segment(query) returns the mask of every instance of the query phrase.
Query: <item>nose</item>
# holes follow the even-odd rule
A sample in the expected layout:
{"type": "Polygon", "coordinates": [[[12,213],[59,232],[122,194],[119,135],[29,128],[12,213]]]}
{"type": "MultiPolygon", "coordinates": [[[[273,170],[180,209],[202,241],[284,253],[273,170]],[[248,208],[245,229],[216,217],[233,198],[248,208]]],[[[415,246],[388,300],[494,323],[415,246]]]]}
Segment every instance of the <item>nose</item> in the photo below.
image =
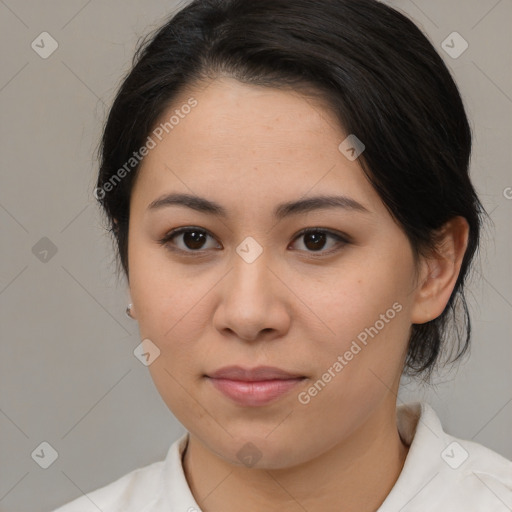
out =
{"type": "Polygon", "coordinates": [[[254,341],[260,339],[273,339],[284,335],[289,329],[291,320],[290,315],[289,292],[278,275],[278,271],[269,267],[267,259],[262,255],[255,261],[249,264],[240,257],[235,257],[234,266],[223,281],[222,295],[215,312],[213,320],[215,328],[224,335],[230,335],[246,341],[254,341]]]}

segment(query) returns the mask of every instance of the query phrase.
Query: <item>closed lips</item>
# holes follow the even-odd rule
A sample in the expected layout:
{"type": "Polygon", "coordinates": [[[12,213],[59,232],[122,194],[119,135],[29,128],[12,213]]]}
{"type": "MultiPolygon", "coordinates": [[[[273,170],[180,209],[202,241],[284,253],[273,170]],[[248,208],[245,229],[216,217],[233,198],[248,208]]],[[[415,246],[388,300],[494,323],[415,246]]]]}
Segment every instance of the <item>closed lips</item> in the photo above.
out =
{"type": "Polygon", "coordinates": [[[263,366],[252,368],[244,368],[240,366],[230,366],[228,367],[224,367],[206,375],[208,377],[216,379],[224,379],[249,382],[257,382],[273,380],[285,380],[306,378],[304,376],[299,374],[290,372],[276,367],[263,366]]]}

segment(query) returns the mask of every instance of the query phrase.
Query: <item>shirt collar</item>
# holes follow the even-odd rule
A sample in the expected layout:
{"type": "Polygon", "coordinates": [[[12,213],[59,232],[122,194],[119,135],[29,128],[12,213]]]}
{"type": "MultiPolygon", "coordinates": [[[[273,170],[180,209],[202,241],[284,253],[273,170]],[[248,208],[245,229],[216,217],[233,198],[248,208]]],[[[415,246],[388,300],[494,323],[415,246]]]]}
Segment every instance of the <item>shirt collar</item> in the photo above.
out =
{"type": "Polygon", "coordinates": [[[405,443],[409,445],[409,450],[402,470],[392,489],[377,512],[395,512],[399,510],[412,510],[415,503],[432,503],[432,488],[431,483],[435,485],[443,469],[442,464],[441,453],[449,442],[439,419],[433,409],[426,403],[416,402],[397,406],[397,425],[400,436],[405,443]]]}
{"type": "Polygon", "coordinates": [[[162,470],[160,484],[161,494],[146,508],[142,512],[158,512],[178,510],[184,512],[201,512],[200,508],[193,496],[185,476],[182,461],[182,457],[188,443],[189,433],[187,432],[170,445],[162,470]]]}

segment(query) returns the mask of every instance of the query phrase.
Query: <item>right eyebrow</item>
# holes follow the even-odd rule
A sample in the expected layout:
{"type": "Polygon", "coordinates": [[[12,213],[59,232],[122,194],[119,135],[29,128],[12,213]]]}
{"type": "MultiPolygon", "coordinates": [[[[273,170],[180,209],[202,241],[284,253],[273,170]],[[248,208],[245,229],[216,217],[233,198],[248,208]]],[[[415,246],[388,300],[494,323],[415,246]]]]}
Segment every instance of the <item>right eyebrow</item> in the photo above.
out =
{"type": "Polygon", "coordinates": [[[150,204],[147,209],[153,211],[170,206],[178,205],[187,207],[203,213],[211,214],[222,217],[227,217],[227,211],[219,204],[201,197],[193,195],[172,193],[159,198],[151,203],[150,204]]]}

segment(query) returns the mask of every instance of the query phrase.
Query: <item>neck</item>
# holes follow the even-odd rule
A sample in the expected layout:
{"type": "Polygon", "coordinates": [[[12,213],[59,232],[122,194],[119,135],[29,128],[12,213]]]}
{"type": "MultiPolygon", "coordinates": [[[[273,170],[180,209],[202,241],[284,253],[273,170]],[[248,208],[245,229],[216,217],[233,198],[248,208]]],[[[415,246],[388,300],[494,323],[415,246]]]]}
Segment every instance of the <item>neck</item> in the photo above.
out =
{"type": "Polygon", "coordinates": [[[349,437],[314,459],[293,467],[282,469],[253,469],[232,465],[211,452],[194,436],[190,434],[188,446],[183,460],[184,471],[193,495],[204,512],[231,512],[243,510],[247,512],[274,511],[287,512],[336,510],[342,512],[373,512],[380,506],[393,487],[402,469],[408,450],[400,438],[395,422],[395,404],[386,404],[349,437]]]}

